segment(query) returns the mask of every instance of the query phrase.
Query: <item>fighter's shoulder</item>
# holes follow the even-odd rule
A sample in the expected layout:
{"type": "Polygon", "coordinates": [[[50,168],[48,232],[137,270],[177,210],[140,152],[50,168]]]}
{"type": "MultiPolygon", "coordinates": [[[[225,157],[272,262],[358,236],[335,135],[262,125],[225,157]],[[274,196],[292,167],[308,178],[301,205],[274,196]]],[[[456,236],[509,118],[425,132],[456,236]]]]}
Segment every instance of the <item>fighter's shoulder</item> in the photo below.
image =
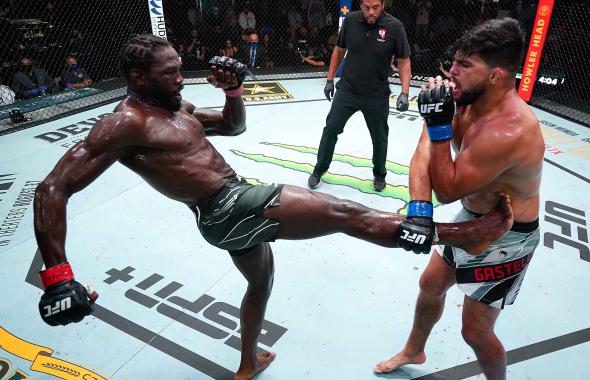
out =
{"type": "Polygon", "coordinates": [[[87,145],[96,149],[109,149],[109,147],[119,147],[132,145],[140,141],[146,125],[145,116],[142,110],[129,107],[125,107],[121,108],[117,107],[116,111],[99,120],[91,130],[86,140],[87,145]]]}
{"type": "Polygon", "coordinates": [[[189,114],[193,114],[195,112],[196,108],[196,106],[190,102],[186,101],[187,100],[182,100],[180,110],[189,114]]]}
{"type": "Polygon", "coordinates": [[[531,132],[540,130],[539,121],[531,109],[525,101],[519,98],[518,97],[513,106],[508,113],[507,111],[501,123],[509,130],[519,132],[520,135],[524,135],[531,132]]]}
{"type": "Polygon", "coordinates": [[[143,110],[135,107],[117,107],[114,112],[104,117],[99,125],[107,128],[113,126],[120,130],[120,129],[124,128],[136,130],[144,127],[146,123],[146,116],[143,110]]]}
{"type": "Polygon", "coordinates": [[[486,126],[481,129],[482,133],[481,138],[485,138],[494,144],[509,145],[520,145],[524,144],[529,146],[534,143],[533,139],[541,137],[538,120],[529,108],[516,105],[516,106],[502,112],[500,116],[490,120],[486,126]]]}

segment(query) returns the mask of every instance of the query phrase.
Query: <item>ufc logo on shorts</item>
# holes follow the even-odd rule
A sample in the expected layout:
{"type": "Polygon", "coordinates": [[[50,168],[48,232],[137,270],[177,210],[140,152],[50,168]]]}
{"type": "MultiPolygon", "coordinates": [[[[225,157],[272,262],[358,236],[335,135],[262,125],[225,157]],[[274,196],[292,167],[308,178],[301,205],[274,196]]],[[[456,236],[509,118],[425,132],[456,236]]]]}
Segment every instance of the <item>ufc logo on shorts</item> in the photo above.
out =
{"type": "Polygon", "coordinates": [[[404,230],[402,235],[400,238],[407,241],[418,244],[422,244],[426,241],[426,236],[422,234],[414,233],[410,235],[409,231],[408,230],[404,230]]]}
{"type": "Polygon", "coordinates": [[[441,108],[444,103],[436,103],[434,104],[423,104],[422,103],[420,112],[423,113],[429,113],[433,110],[436,112],[442,112],[442,110],[441,108]]]}
{"type": "Polygon", "coordinates": [[[66,297],[68,298],[63,299],[60,301],[56,301],[54,305],[53,306],[47,305],[44,307],[45,313],[44,317],[48,317],[52,315],[54,315],[62,311],[69,309],[71,306],[71,297],[66,297]]]}

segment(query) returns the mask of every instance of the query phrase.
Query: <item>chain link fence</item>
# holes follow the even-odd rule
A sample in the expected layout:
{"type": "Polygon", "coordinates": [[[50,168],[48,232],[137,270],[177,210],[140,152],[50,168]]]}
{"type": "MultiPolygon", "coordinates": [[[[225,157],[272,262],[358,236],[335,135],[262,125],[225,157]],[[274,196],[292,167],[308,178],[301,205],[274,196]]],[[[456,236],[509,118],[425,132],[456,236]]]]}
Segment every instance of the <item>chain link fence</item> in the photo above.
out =
{"type": "Polygon", "coordinates": [[[150,31],[149,11],[145,1],[137,0],[116,1],[100,0],[87,1],[67,0],[48,1],[44,0],[20,0],[16,1],[3,1],[0,10],[0,32],[3,37],[0,42],[0,77],[2,88],[0,100],[0,131],[20,129],[44,121],[109,101],[124,94],[123,84],[118,73],[118,50],[130,35],[150,31]]]}
{"type": "MultiPolygon", "coordinates": [[[[2,0],[0,12],[1,49],[0,134],[20,129],[121,98],[126,90],[118,72],[118,50],[131,35],[151,32],[148,0],[109,1],[103,0],[2,0]]],[[[214,55],[232,56],[247,64],[252,71],[247,80],[260,80],[311,77],[325,77],[333,47],[336,43],[340,10],[338,0],[153,0],[163,5],[167,36],[182,58],[185,83],[202,83],[207,73],[207,62],[214,55]],[[250,42],[258,41],[257,54],[253,58],[250,42]]],[[[465,30],[490,18],[509,16],[518,19],[530,36],[535,16],[537,0],[385,0],[386,10],[402,21],[405,26],[412,51],[413,85],[428,76],[440,73],[439,66],[449,64],[448,48],[465,30]]],[[[557,0],[533,97],[531,103],[588,125],[590,110],[588,87],[579,83],[590,77],[585,58],[587,54],[590,18],[587,2],[583,0],[557,0]]],[[[359,10],[359,0],[353,0],[352,10],[359,10]]],[[[396,74],[392,67],[394,82],[396,74]]]]}

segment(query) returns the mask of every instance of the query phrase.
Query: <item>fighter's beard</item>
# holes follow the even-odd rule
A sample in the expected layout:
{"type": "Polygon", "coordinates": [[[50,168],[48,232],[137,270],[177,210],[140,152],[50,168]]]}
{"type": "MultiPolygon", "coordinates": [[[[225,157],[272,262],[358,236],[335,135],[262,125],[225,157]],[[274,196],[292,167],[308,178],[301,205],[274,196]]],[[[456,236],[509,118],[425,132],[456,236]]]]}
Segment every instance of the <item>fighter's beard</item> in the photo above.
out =
{"type": "Polygon", "coordinates": [[[469,91],[465,91],[461,88],[461,94],[459,98],[455,99],[457,107],[458,106],[463,106],[471,104],[477,100],[484,92],[485,89],[483,85],[481,85],[469,91]]]}

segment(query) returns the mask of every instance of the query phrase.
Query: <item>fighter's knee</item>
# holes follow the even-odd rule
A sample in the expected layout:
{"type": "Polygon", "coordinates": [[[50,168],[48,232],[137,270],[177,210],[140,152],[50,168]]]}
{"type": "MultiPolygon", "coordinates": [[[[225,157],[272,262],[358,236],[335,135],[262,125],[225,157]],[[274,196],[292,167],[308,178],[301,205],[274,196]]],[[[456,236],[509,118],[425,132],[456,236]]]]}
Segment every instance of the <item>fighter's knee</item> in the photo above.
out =
{"type": "Polygon", "coordinates": [[[338,200],[333,202],[332,206],[332,210],[336,213],[349,216],[357,216],[367,211],[361,206],[361,205],[355,202],[347,200],[338,200]]]}
{"type": "Polygon", "coordinates": [[[447,287],[435,276],[424,271],[419,280],[419,286],[421,293],[429,297],[434,298],[441,298],[446,295],[447,287]]]}
{"type": "Polygon", "coordinates": [[[259,294],[259,295],[268,297],[271,293],[274,281],[274,272],[270,271],[265,273],[257,278],[249,282],[249,286],[252,292],[259,294]]]}
{"type": "Polygon", "coordinates": [[[468,324],[464,324],[462,327],[461,333],[464,340],[469,346],[474,347],[481,347],[486,345],[489,339],[489,335],[488,331],[482,331],[482,329],[472,325],[468,324]]]}

